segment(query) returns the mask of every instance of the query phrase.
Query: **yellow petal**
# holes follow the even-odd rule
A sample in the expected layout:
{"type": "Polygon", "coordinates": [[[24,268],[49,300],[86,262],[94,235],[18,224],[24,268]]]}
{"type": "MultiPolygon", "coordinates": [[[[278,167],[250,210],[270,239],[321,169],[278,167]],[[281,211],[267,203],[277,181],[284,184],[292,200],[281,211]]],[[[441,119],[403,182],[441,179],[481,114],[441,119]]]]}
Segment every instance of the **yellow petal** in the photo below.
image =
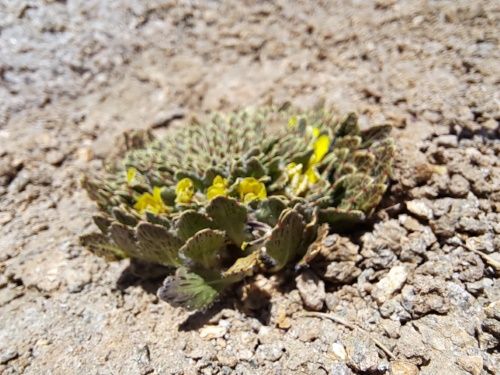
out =
{"type": "Polygon", "coordinates": [[[317,173],[313,168],[314,167],[311,167],[306,170],[305,175],[309,181],[309,182],[314,184],[319,181],[320,178],[317,173]]]}
{"type": "Polygon", "coordinates": [[[135,168],[129,168],[127,172],[127,182],[129,185],[132,181],[137,171],[135,168]]]}
{"type": "Polygon", "coordinates": [[[291,117],[288,123],[288,124],[290,127],[294,127],[295,126],[297,121],[297,117],[296,116],[292,116],[294,117],[291,117]]]}
{"type": "Polygon", "coordinates": [[[209,201],[217,196],[227,196],[226,191],[226,190],[223,186],[222,188],[218,186],[212,186],[207,189],[206,197],[209,201]]]}
{"type": "Polygon", "coordinates": [[[315,141],[314,146],[314,164],[320,162],[327,153],[329,149],[330,143],[330,141],[327,135],[322,135],[315,141]]]}
{"type": "Polygon", "coordinates": [[[244,203],[247,203],[254,199],[263,199],[267,197],[267,192],[264,184],[260,182],[257,179],[250,177],[243,179],[239,184],[237,190],[240,196],[244,203]]]}
{"type": "Polygon", "coordinates": [[[178,203],[190,203],[191,199],[194,194],[194,184],[192,180],[188,178],[185,178],[178,182],[178,183],[176,187],[176,194],[177,196],[175,202],[178,203]]]}

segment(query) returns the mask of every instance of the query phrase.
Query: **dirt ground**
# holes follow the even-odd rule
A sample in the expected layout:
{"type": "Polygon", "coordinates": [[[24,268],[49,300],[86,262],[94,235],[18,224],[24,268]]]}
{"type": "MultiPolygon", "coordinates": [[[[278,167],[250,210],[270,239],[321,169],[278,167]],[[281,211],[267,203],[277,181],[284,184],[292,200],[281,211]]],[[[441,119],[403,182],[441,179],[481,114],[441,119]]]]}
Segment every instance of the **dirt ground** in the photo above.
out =
{"type": "Polygon", "coordinates": [[[34,0],[0,1],[0,374],[419,374],[500,374],[500,253],[500,50],[499,46],[500,6],[497,1],[403,1],[394,0],[314,1],[34,0]],[[341,113],[356,109],[364,126],[391,120],[398,148],[393,181],[381,209],[372,222],[337,240],[336,250],[321,264],[310,270],[250,279],[207,311],[191,314],[158,300],[154,292],[160,281],[139,279],[127,262],[109,264],[79,247],[77,237],[95,229],[90,216],[96,209],[77,182],[84,172],[100,172],[104,158],[115,158],[123,149],[123,130],[153,128],[162,135],[214,110],[226,111],[289,100],[305,109],[323,100],[341,113]],[[323,317],[304,316],[303,310],[319,310],[352,323],[350,327],[323,317]]]}

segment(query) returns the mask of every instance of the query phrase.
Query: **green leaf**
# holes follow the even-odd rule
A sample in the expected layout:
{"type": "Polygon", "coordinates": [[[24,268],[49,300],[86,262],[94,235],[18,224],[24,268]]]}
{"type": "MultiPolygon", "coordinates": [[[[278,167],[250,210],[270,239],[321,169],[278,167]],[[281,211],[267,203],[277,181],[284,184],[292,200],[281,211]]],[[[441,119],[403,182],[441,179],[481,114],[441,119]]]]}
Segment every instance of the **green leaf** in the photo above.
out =
{"type": "Polygon", "coordinates": [[[133,215],[127,212],[126,211],[126,206],[122,205],[119,207],[114,207],[112,210],[113,216],[121,223],[128,226],[133,226],[137,225],[138,221],[138,219],[133,215]]]}
{"type": "Polygon", "coordinates": [[[208,269],[216,269],[221,267],[221,253],[225,246],[225,234],[223,231],[208,229],[204,229],[197,233],[184,244],[179,251],[185,257],[208,269]]]}
{"type": "Polygon", "coordinates": [[[330,207],[325,209],[320,209],[318,215],[318,221],[322,223],[328,223],[336,231],[348,229],[365,218],[365,214],[361,211],[355,210],[341,210],[334,207],[330,207]]]}
{"type": "Polygon", "coordinates": [[[213,229],[214,225],[211,219],[205,215],[193,210],[187,210],[182,213],[176,223],[177,235],[184,241],[186,241],[200,231],[208,228],[213,229]]]}
{"type": "Polygon", "coordinates": [[[358,204],[356,206],[357,209],[362,211],[369,215],[371,214],[375,207],[379,204],[382,197],[386,190],[387,186],[384,184],[375,184],[375,183],[366,187],[358,200],[358,204]]]}
{"type": "Polygon", "coordinates": [[[107,234],[109,232],[109,228],[112,222],[110,218],[103,214],[97,214],[93,216],[93,218],[94,222],[101,231],[103,234],[107,234]]]}
{"type": "Polygon", "coordinates": [[[259,179],[263,176],[267,174],[263,166],[259,160],[255,157],[251,157],[246,163],[246,173],[245,177],[253,177],[257,179],[259,179]]]}
{"type": "Polygon", "coordinates": [[[347,148],[351,150],[353,150],[359,148],[361,144],[361,138],[358,136],[344,136],[346,137],[339,138],[335,143],[334,147],[337,148],[347,148]]]}
{"type": "Polygon", "coordinates": [[[362,148],[366,148],[370,147],[375,142],[382,140],[387,139],[393,127],[389,124],[380,125],[374,126],[361,132],[360,134],[363,140],[362,148]]]}
{"type": "Polygon", "coordinates": [[[149,223],[160,225],[168,229],[169,228],[171,227],[171,224],[167,216],[154,213],[150,211],[146,210],[144,214],[146,219],[149,223]]]}
{"type": "Polygon", "coordinates": [[[251,275],[253,271],[257,265],[260,258],[260,255],[258,251],[254,251],[254,252],[247,256],[242,258],[237,259],[237,260],[228,270],[223,273],[224,276],[240,275],[243,277],[251,275]]]}
{"type": "Polygon", "coordinates": [[[127,253],[132,257],[138,258],[142,258],[137,245],[138,245],[133,230],[120,223],[114,222],[110,228],[110,233],[111,237],[115,243],[120,248],[127,253]]]}
{"type": "Polygon", "coordinates": [[[181,266],[182,262],[179,256],[179,250],[184,242],[167,229],[161,226],[145,222],[141,222],[136,229],[136,234],[139,245],[141,256],[141,258],[150,262],[177,267],[181,266]]]}
{"type": "Polygon", "coordinates": [[[245,226],[247,222],[247,210],[244,205],[240,205],[235,199],[219,196],[211,200],[209,204],[206,208],[206,212],[213,220],[215,228],[224,230],[233,243],[240,247],[242,243],[246,240],[245,226]]]}
{"type": "Polygon", "coordinates": [[[92,233],[79,237],[79,241],[80,245],[85,247],[94,254],[105,259],[107,261],[116,261],[127,258],[131,256],[125,252],[118,247],[106,236],[100,233],[92,233]]]}
{"type": "Polygon", "coordinates": [[[337,137],[342,137],[348,135],[355,135],[359,134],[358,120],[358,116],[355,112],[351,112],[345,116],[340,122],[340,126],[336,134],[337,137]]]}
{"type": "Polygon", "coordinates": [[[175,276],[168,276],[165,280],[163,285],[158,292],[158,297],[175,307],[182,307],[190,310],[194,310],[206,307],[213,301],[218,294],[216,290],[211,287],[199,276],[193,273],[189,273],[183,268],[179,268],[175,276]]]}
{"type": "Polygon", "coordinates": [[[299,214],[295,211],[291,209],[288,209],[283,212],[281,220],[273,230],[271,236],[265,243],[266,254],[275,261],[275,265],[272,269],[273,272],[278,271],[295,258],[300,247],[303,231],[305,227],[299,214]]]}
{"type": "Polygon", "coordinates": [[[265,223],[273,227],[276,225],[282,212],[286,208],[286,204],[282,199],[277,196],[271,196],[259,202],[259,205],[255,213],[257,220],[265,223]]]}
{"type": "Polygon", "coordinates": [[[321,251],[323,244],[324,239],[328,236],[329,227],[328,224],[323,224],[318,228],[317,232],[317,236],[315,241],[309,245],[305,254],[301,260],[297,264],[298,267],[302,267],[305,266],[311,262],[317,254],[321,251]]]}

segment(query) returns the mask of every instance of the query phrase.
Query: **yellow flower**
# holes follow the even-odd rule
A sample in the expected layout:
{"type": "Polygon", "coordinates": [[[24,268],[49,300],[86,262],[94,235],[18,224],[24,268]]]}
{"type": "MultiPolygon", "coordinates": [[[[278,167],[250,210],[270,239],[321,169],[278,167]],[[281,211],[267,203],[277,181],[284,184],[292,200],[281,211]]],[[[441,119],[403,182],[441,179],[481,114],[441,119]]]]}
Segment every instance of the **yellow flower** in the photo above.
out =
{"type": "Polygon", "coordinates": [[[294,117],[291,117],[288,123],[289,127],[293,127],[295,126],[297,121],[297,117],[296,116],[292,116],[294,117]]]}
{"type": "Polygon", "coordinates": [[[177,184],[175,192],[177,196],[175,200],[176,203],[190,203],[193,195],[194,195],[194,186],[193,181],[189,178],[185,178],[180,181],[177,184]]]}
{"type": "Polygon", "coordinates": [[[245,203],[249,203],[251,201],[255,199],[265,199],[267,196],[267,192],[264,184],[260,182],[254,178],[250,177],[248,178],[244,178],[239,184],[237,190],[240,195],[241,200],[245,203]]]}
{"type": "Polygon", "coordinates": [[[138,211],[142,214],[146,210],[150,211],[157,214],[162,213],[169,212],[171,207],[166,206],[163,201],[161,197],[161,187],[154,187],[152,196],[150,193],[145,193],[140,197],[137,200],[136,204],[134,205],[134,209],[138,211]]]}
{"type": "Polygon", "coordinates": [[[314,153],[309,162],[309,167],[310,167],[315,164],[320,162],[327,153],[329,149],[330,143],[330,141],[327,135],[323,135],[316,139],[314,143],[314,153]]]}
{"type": "Polygon", "coordinates": [[[209,201],[210,200],[217,196],[227,196],[226,192],[227,186],[227,179],[223,178],[219,175],[214,178],[213,183],[207,190],[206,197],[209,201]]]}

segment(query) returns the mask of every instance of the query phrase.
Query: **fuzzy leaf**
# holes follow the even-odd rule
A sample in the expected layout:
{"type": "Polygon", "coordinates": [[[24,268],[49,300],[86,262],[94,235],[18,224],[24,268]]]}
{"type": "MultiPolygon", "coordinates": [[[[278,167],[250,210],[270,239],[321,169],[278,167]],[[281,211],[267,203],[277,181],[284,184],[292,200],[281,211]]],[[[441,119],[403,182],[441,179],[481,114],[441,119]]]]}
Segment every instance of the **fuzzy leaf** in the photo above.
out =
{"type": "Polygon", "coordinates": [[[362,211],[352,210],[341,210],[334,207],[330,207],[328,208],[319,210],[318,217],[319,221],[327,223],[336,231],[343,230],[350,228],[355,224],[365,219],[365,215],[362,211]]]}
{"type": "Polygon", "coordinates": [[[171,224],[168,218],[164,215],[157,214],[147,210],[144,212],[146,220],[150,223],[160,225],[168,229],[169,228],[171,227],[171,224]]]}
{"type": "Polygon", "coordinates": [[[181,240],[186,241],[200,231],[209,228],[213,229],[214,226],[212,220],[205,215],[193,210],[183,211],[176,224],[177,234],[181,240]]]}
{"type": "Polygon", "coordinates": [[[221,267],[220,260],[221,253],[224,248],[225,234],[223,231],[208,229],[204,229],[197,233],[184,244],[179,251],[182,255],[199,264],[208,269],[216,269],[221,267]]]}
{"type": "Polygon", "coordinates": [[[272,269],[273,272],[280,270],[289,262],[295,258],[300,245],[302,234],[305,226],[299,214],[294,210],[289,209],[283,212],[281,220],[273,230],[271,236],[265,243],[266,254],[274,260],[276,264],[272,269]]]}
{"type": "Polygon", "coordinates": [[[135,238],[134,231],[120,223],[115,222],[111,225],[110,229],[110,233],[111,237],[116,244],[124,251],[129,254],[133,257],[141,259],[141,255],[138,249],[137,242],[135,238]]]}
{"type": "Polygon", "coordinates": [[[122,206],[120,207],[114,207],[112,210],[113,216],[121,223],[128,226],[133,226],[137,225],[138,221],[136,217],[131,214],[126,212],[126,206],[122,206]]]}
{"type": "Polygon", "coordinates": [[[368,129],[361,132],[360,134],[363,140],[362,148],[367,148],[371,146],[375,142],[382,140],[387,139],[392,129],[392,125],[388,124],[384,124],[382,125],[374,126],[368,129]]]}
{"type": "Polygon", "coordinates": [[[277,196],[273,196],[265,199],[259,202],[258,208],[255,213],[257,220],[265,223],[273,227],[276,225],[282,212],[286,207],[285,203],[282,199],[277,196]]]}
{"type": "Polygon", "coordinates": [[[356,135],[360,133],[359,129],[357,121],[358,121],[358,117],[356,113],[352,112],[347,115],[341,120],[339,129],[338,130],[336,135],[341,137],[349,135],[356,135]]]}
{"type": "Polygon", "coordinates": [[[320,251],[321,251],[324,239],[328,236],[329,227],[328,224],[323,224],[318,228],[317,232],[317,236],[315,241],[309,245],[305,254],[301,260],[297,263],[297,267],[302,267],[308,265],[320,251]]]}
{"type": "Polygon", "coordinates": [[[255,268],[260,258],[260,255],[258,251],[254,251],[254,252],[247,256],[242,258],[237,259],[237,260],[228,270],[223,273],[224,276],[241,275],[242,277],[251,275],[252,272],[255,268]]]}
{"type": "Polygon", "coordinates": [[[109,218],[103,214],[97,214],[93,216],[93,218],[94,222],[101,231],[103,234],[107,234],[109,231],[109,226],[110,228],[112,222],[110,218],[109,218]]]}
{"type": "Polygon", "coordinates": [[[244,230],[247,220],[247,210],[244,205],[240,205],[235,199],[219,196],[211,200],[209,204],[206,208],[206,213],[213,219],[214,225],[217,229],[224,230],[229,238],[239,247],[245,240],[246,235],[244,230]]]}
{"type": "Polygon", "coordinates": [[[181,266],[182,262],[179,256],[178,252],[184,241],[175,236],[175,234],[162,226],[152,224],[145,222],[141,222],[136,229],[136,234],[140,249],[141,254],[143,259],[153,263],[157,263],[177,267],[181,266]]]}
{"type": "Polygon", "coordinates": [[[382,197],[386,190],[387,186],[384,184],[371,184],[364,190],[361,196],[357,205],[358,209],[364,212],[368,215],[370,215],[375,207],[379,204],[382,197]]]}
{"type": "Polygon", "coordinates": [[[105,259],[107,261],[116,261],[127,258],[130,256],[118,247],[106,236],[102,234],[98,233],[92,233],[90,234],[84,235],[79,238],[79,243],[90,251],[94,254],[105,259]]]}
{"type": "Polygon", "coordinates": [[[218,294],[217,290],[207,284],[203,278],[194,273],[189,273],[185,268],[181,267],[177,271],[175,275],[166,278],[162,286],[158,291],[158,297],[175,307],[182,307],[188,310],[194,310],[206,307],[211,303],[212,303],[218,294]]]}

